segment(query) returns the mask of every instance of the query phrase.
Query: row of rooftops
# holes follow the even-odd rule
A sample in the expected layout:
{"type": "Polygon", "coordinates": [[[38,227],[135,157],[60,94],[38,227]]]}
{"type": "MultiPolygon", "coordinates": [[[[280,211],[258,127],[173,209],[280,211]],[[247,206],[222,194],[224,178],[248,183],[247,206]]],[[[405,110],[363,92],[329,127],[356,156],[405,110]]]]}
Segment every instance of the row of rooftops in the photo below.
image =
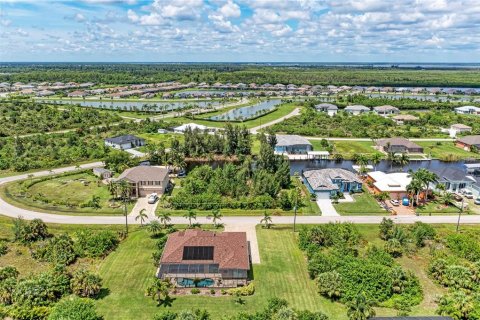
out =
{"type": "MultiPolygon", "coordinates": [[[[396,107],[389,105],[385,105],[373,107],[372,109],[363,105],[349,105],[344,108],[345,111],[365,111],[367,112],[372,110],[378,112],[392,111],[393,112],[399,112],[400,110],[396,107]]],[[[336,105],[329,103],[321,103],[321,104],[314,105],[317,110],[336,110],[340,109],[336,105]]]]}

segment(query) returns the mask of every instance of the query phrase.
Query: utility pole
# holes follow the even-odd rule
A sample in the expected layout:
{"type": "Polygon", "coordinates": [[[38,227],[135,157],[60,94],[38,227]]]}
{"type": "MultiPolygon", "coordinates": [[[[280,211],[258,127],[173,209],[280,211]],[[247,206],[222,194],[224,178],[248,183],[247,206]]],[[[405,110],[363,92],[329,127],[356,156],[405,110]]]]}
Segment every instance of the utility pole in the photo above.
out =
{"type": "Polygon", "coordinates": [[[457,234],[459,230],[460,221],[462,212],[463,212],[464,204],[464,202],[465,198],[462,198],[461,208],[460,209],[457,223],[456,230],[457,234]]]}
{"type": "Polygon", "coordinates": [[[296,222],[297,212],[298,196],[298,191],[296,187],[294,190],[295,194],[295,198],[294,213],[294,222],[293,231],[295,234],[296,230],[296,222]]]}

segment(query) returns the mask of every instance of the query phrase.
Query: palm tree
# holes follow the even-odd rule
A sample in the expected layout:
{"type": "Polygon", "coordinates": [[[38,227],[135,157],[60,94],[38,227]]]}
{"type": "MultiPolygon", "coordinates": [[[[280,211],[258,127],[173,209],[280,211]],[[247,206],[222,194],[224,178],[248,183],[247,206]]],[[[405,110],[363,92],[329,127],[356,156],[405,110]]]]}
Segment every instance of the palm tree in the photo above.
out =
{"type": "Polygon", "coordinates": [[[171,281],[155,278],[152,283],[147,289],[147,295],[152,297],[153,300],[157,301],[158,305],[160,305],[162,301],[162,300],[166,300],[168,299],[169,291],[172,287],[171,281]]]}
{"type": "Polygon", "coordinates": [[[161,231],[162,227],[158,220],[154,220],[147,224],[147,228],[148,232],[149,232],[154,236],[158,234],[161,231]]]}
{"type": "Polygon", "coordinates": [[[136,221],[140,220],[141,224],[141,225],[143,228],[143,224],[145,220],[148,216],[146,213],[146,209],[142,209],[135,218],[136,221]]]}
{"type": "Polygon", "coordinates": [[[125,180],[120,180],[120,182],[118,184],[118,188],[123,201],[124,207],[125,222],[126,228],[126,232],[128,235],[128,223],[127,204],[127,200],[130,195],[130,187],[129,183],[125,180]]]}
{"type": "Polygon", "coordinates": [[[371,304],[366,298],[364,293],[360,293],[354,298],[352,302],[348,304],[347,314],[350,320],[365,320],[375,316],[376,313],[371,304]]]}
{"type": "MultiPolygon", "coordinates": [[[[415,178],[413,178],[409,185],[408,184],[406,190],[409,194],[416,195],[416,201],[418,207],[419,201],[419,196],[421,191],[423,187],[422,183],[417,179],[415,178]]],[[[412,202],[412,207],[413,205],[413,200],[412,202]]]]}
{"type": "Polygon", "coordinates": [[[107,187],[109,192],[112,196],[112,197],[117,198],[118,188],[118,184],[116,183],[112,180],[110,180],[107,187]]]}
{"type": "Polygon", "coordinates": [[[371,161],[374,166],[374,171],[376,171],[377,166],[380,162],[382,158],[382,155],[379,153],[374,153],[371,157],[371,161]]]}
{"type": "Polygon", "coordinates": [[[195,211],[194,211],[190,209],[191,210],[188,210],[186,214],[185,213],[184,218],[188,219],[189,221],[189,227],[193,226],[192,225],[192,219],[195,220],[196,220],[197,215],[196,215],[195,211]]]}
{"type": "Polygon", "coordinates": [[[167,211],[165,211],[161,213],[159,217],[160,217],[160,221],[164,226],[165,230],[166,229],[168,224],[171,220],[171,213],[167,211]]]}
{"type": "Polygon", "coordinates": [[[399,164],[403,170],[404,167],[409,164],[410,159],[408,155],[409,154],[404,153],[400,153],[402,154],[400,155],[395,156],[395,162],[399,164]]]}
{"type": "Polygon", "coordinates": [[[211,215],[213,223],[215,228],[217,228],[217,221],[222,219],[222,215],[218,209],[216,209],[212,211],[212,215],[211,215]]]}
{"type": "Polygon", "coordinates": [[[271,214],[266,211],[265,210],[263,218],[260,221],[261,224],[265,224],[265,228],[269,229],[271,227],[272,223],[272,219],[271,214]]]}
{"type": "Polygon", "coordinates": [[[424,200],[426,202],[429,192],[429,187],[431,183],[436,183],[438,180],[438,176],[434,173],[426,169],[422,168],[418,171],[421,171],[421,179],[424,184],[425,184],[425,188],[426,192],[424,200]]]}
{"type": "Polygon", "coordinates": [[[450,205],[454,200],[454,195],[450,192],[444,192],[442,196],[441,197],[441,201],[446,205],[450,205]]]}

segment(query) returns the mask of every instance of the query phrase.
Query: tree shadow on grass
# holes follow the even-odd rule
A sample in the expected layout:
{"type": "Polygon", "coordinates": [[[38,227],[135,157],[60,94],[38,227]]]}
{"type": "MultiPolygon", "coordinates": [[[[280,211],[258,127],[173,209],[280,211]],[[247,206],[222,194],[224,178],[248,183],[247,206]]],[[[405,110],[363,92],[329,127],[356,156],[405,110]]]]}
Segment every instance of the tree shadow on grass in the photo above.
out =
{"type": "Polygon", "coordinates": [[[96,298],[96,300],[100,300],[105,298],[106,297],[110,294],[110,289],[108,288],[102,288],[96,298]]]}
{"type": "Polygon", "coordinates": [[[159,301],[158,306],[169,307],[171,307],[173,303],[176,299],[168,295],[163,299],[159,301]]]}

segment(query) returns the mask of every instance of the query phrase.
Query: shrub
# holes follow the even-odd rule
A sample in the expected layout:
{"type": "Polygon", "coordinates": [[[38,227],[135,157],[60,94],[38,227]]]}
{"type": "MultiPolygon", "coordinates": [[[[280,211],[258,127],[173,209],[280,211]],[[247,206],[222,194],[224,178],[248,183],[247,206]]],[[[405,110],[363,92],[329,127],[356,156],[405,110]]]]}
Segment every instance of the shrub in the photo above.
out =
{"type": "Polygon", "coordinates": [[[215,289],[211,289],[210,292],[210,294],[215,295],[216,293],[215,289]]]}
{"type": "Polygon", "coordinates": [[[64,234],[48,239],[46,242],[38,244],[32,253],[32,257],[38,260],[50,262],[54,264],[58,264],[67,265],[73,262],[76,258],[76,254],[74,249],[74,245],[73,241],[68,234],[64,234]]]}
{"type": "Polygon", "coordinates": [[[394,260],[390,254],[384,250],[374,245],[369,247],[368,246],[366,253],[366,257],[372,262],[387,266],[391,266],[394,264],[394,260]]]}
{"type": "Polygon", "coordinates": [[[436,232],[434,228],[430,225],[422,222],[415,222],[411,230],[417,247],[423,247],[424,245],[425,240],[432,240],[436,236],[436,232]]]}
{"type": "Polygon", "coordinates": [[[116,248],[119,242],[117,235],[113,232],[107,230],[95,232],[86,229],[76,232],[76,236],[77,240],[75,244],[75,249],[79,256],[84,257],[104,257],[116,248]]]}
{"type": "Polygon", "coordinates": [[[330,271],[332,272],[327,272],[319,274],[317,278],[317,284],[320,294],[332,299],[337,299],[341,297],[342,279],[341,275],[336,271],[330,271]]]}
{"type": "Polygon", "coordinates": [[[2,281],[9,278],[12,278],[16,279],[18,277],[19,273],[17,269],[15,267],[11,266],[7,266],[0,269],[0,281],[2,281]]]}
{"type": "Polygon", "coordinates": [[[467,234],[451,234],[446,237],[447,246],[458,256],[466,259],[470,261],[475,261],[480,260],[480,246],[477,240],[474,236],[467,234]]]}
{"type": "Polygon", "coordinates": [[[70,283],[72,292],[81,297],[93,297],[97,296],[100,292],[102,287],[102,280],[98,275],[91,273],[84,269],[81,269],[76,271],[73,275],[70,283]]]}
{"type": "Polygon", "coordinates": [[[155,314],[153,320],[175,320],[177,317],[177,313],[176,313],[172,311],[168,310],[160,313],[155,314]]]}
{"type": "Polygon", "coordinates": [[[387,218],[383,218],[381,223],[379,227],[379,235],[381,239],[386,240],[390,239],[393,235],[394,222],[391,219],[387,218]]]}
{"type": "Polygon", "coordinates": [[[5,255],[8,251],[8,247],[6,243],[7,242],[1,241],[0,242],[0,256],[1,256],[5,255]]]}
{"type": "Polygon", "coordinates": [[[252,281],[246,286],[235,288],[228,289],[227,292],[230,296],[231,295],[249,296],[254,294],[255,290],[254,282],[252,281]]]}
{"type": "Polygon", "coordinates": [[[200,289],[196,288],[192,288],[191,291],[192,294],[199,294],[200,293],[200,289]]]}
{"type": "Polygon", "coordinates": [[[103,318],[97,314],[95,309],[95,305],[93,300],[74,297],[70,297],[70,298],[62,300],[56,304],[52,310],[51,314],[49,315],[48,320],[100,320],[103,318]]]}
{"type": "Polygon", "coordinates": [[[42,306],[37,306],[33,307],[16,305],[11,307],[8,311],[8,316],[13,319],[20,320],[42,320],[47,319],[51,309],[50,307],[42,306]]]}
{"type": "Polygon", "coordinates": [[[43,221],[39,219],[35,219],[29,222],[27,222],[21,218],[14,219],[13,229],[15,241],[18,241],[24,243],[29,243],[34,242],[48,238],[51,235],[48,233],[48,229],[46,225],[43,221]]]}

